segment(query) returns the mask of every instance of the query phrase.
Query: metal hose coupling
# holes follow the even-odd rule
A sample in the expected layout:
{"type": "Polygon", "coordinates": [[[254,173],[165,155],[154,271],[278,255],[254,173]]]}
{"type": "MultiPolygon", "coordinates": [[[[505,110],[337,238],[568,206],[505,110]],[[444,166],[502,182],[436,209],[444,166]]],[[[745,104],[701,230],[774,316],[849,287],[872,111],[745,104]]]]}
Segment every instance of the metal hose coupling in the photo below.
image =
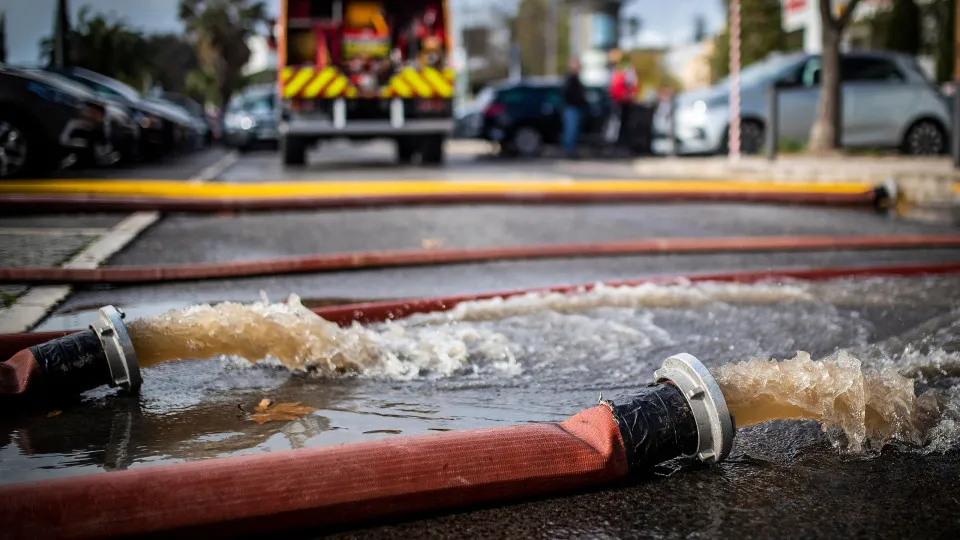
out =
{"type": "Polygon", "coordinates": [[[69,335],[29,348],[43,375],[43,385],[48,391],[61,394],[78,393],[106,384],[112,387],[118,387],[125,391],[135,391],[140,387],[142,380],[134,349],[123,320],[126,315],[116,307],[108,305],[100,309],[98,321],[87,330],[69,335]]]}
{"type": "Polygon", "coordinates": [[[705,463],[714,464],[726,458],[731,449],[735,432],[735,425],[719,386],[707,368],[693,355],[682,353],[667,358],[655,373],[655,382],[633,394],[610,401],[600,401],[611,409],[621,434],[630,470],[645,469],[676,457],[695,457],[705,463]]]}

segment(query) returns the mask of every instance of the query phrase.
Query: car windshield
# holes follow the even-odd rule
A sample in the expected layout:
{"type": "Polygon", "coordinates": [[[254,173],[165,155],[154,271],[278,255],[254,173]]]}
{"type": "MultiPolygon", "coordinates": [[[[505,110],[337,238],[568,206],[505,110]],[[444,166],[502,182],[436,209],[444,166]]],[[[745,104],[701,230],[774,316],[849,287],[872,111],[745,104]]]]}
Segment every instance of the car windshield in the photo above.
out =
{"type": "MultiPolygon", "coordinates": [[[[751,86],[766,82],[775,80],[783,76],[801,61],[803,57],[796,55],[787,55],[785,56],[775,56],[753,63],[740,71],[740,82],[741,86],[751,86]]],[[[726,85],[729,81],[729,76],[721,80],[717,85],[726,85]]]]}
{"type": "Polygon", "coordinates": [[[65,75],[75,80],[91,87],[96,91],[100,93],[121,97],[130,101],[138,101],[142,98],[136,90],[122,82],[115,80],[100,80],[86,76],[82,74],[74,72],[69,72],[65,75]]]}
{"type": "Polygon", "coordinates": [[[273,94],[269,93],[264,93],[260,94],[254,94],[247,97],[244,103],[244,107],[248,112],[256,114],[263,114],[270,113],[273,109],[273,94]]]}

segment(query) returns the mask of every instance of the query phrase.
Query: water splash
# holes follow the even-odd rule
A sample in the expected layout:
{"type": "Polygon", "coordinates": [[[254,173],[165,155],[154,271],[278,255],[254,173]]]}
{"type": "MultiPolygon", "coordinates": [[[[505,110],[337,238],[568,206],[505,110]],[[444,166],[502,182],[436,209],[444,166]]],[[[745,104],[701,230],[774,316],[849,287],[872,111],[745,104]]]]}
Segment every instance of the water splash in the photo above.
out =
{"type": "Polygon", "coordinates": [[[933,392],[927,392],[919,396],[915,394],[914,381],[890,369],[872,372],[862,370],[861,361],[846,351],[839,352],[820,361],[813,361],[808,353],[800,352],[792,359],[780,361],[758,359],[720,366],[714,373],[738,425],[743,426],[779,419],[810,419],[819,421],[826,430],[839,429],[843,438],[834,437],[834,442],[855,453],[879,448],[894,440],[921,446],[931,441],[929,433],[940,416],[940,404],[933,392]]]}
{"type": "Polygon", "coordinates": [[[473,372],[487,367],[509,373],[515,373],[520,369],[504,337],[498,333],[466,326],[435,328],[409,328],[397,323],[386,323],[373,329],[357,324],[344,328],[323,319],[304,307],[297,296],[293,295],[284,303],[257,302],[252,304],[226,302],[215,305],[203,304],[169,312],[156,317],[133,321],[128,328],[140,365],[146,367],[173,360],[213,358],[219,356],[235,356],[254,362],[265,359],[274,359],[290,370],[308,370],[322,375],[353,374],[408,379],[427,373],[448,376],[469,367],[473,372]]]}

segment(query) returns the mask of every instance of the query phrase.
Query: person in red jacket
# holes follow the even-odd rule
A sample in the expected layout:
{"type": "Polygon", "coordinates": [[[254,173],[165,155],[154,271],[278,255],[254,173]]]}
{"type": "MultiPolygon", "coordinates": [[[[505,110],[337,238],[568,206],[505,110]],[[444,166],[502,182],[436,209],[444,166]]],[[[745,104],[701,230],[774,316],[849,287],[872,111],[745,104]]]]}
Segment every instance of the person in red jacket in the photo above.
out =
{"type": "Polygon", "coordinates": [[[634,103],[639,87],[638,77],[633,67],[628,60],[621,55],[617,55],[615,59],[615,66],[612,74],[609,92],[613,107],[612,116],[616,125],[611,126],[613,133],[608,133],[608,138],[616,140],[618,146],[629,149],[632,143],[631,115],[634,103]]]}

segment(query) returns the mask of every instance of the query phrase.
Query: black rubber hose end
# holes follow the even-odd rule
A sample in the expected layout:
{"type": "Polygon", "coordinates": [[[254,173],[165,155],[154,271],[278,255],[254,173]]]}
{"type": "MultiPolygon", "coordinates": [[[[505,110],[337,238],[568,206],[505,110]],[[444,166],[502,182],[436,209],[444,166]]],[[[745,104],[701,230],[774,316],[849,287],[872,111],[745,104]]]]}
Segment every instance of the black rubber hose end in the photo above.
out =
{"type": "Polygon", "coordinates": [[[677,457],[695,455],[698,445],[698,429],[696,419],[681,391],[673,383],[662,383],[641,388],[636,394],[620,397],[606,404],[611,408],[621,434],[630,470],[643,470],[677,457]]]}
{"type": "Polygon", "coordinates": [[[58,394],[77,394],[110,383],[111,376],[105,352],[97,334],[92,329],[64,336],[30,348],[43,375],[42,383],[47,392],[58,394]]]}

